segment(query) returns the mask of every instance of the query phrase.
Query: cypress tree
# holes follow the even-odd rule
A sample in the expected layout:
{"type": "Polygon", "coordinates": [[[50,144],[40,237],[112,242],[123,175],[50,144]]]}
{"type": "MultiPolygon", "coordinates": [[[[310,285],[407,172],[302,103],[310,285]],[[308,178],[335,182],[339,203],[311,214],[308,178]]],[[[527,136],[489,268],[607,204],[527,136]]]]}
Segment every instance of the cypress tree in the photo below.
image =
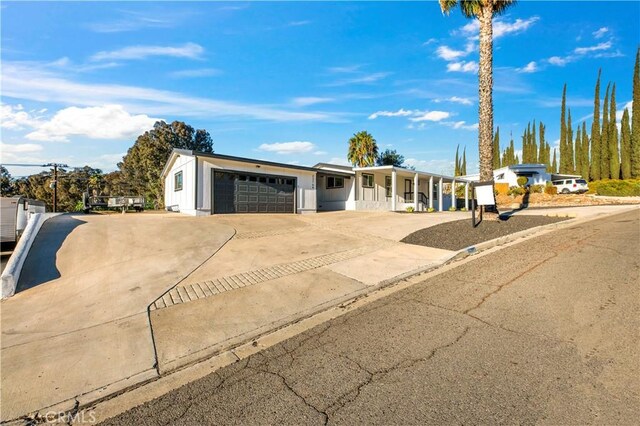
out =
{"type": "Polygon", "coordinates": [[[593,121],[591,131],[591,165],[590,174],[592,180],[598,180],[601,178],[600,167],[600,107],[600,84],[601,68],[598,73],[598,76],[595,88],[593,121]]]}
{"type": "Polygon", "coordinates": [[[630,126],[629,113],[627,108],[625,108],[622,118],[621,123],[621,169],[622,179],[629,179],[632,177],[631,170],[631,130],[630,126]]]}
{"type": "Polygon", "coordinates": [[[601,139],[600,138],[601,150],[600,167],[601,179],[609,179],[611,176],[610,172],[609,153],[609,140],[608,142],[609,134],[609,101],[610,83],[608,83],[606,91],[603,106],[602,118],[601,139]]]}
{"type": "Polygon", "coordinates": [[[631,121],[631,142],[630,146],[631,156],[631,174],[632,178],[640,178],[640,49],[638,47],[634,69],[633,80],[632,114],[631,121]]]}
{"type": "Polygon", "coordinates": [[[566,161],[567,157],[566,150],[566,142],[567,136],[566,129],[566,119],[565,115],[566,107],[566,82],[563,88],[561,106],[561,113],[560,134],[559,147],[560,163],[560,167],[559,169],[560,173],[567,173],[567,165],[566,161]]]}
{"type": "Polygon", "coordinates": [[[501,152],[500,147],[500,143],[499,128],[498,126],[494,135],[493,146],[493,170],[498,169],[501,167],[501,163],[500,154],[501,152]]]}
{"type": "Polygon", "coordinates": [[[455,165],[454,176],[460,176],[460,171],[459,152],[459,145],[457,145],[455,157],[455,165]]]}
{"type": "Polygon", "coordinates": [[[582,145],[581,130],[580,126],[577,126],[575,142],[574,146],[575,152],[575,158],[574,173],[580,174],[582,170],[582,155],[581,151],[582,145]]]}
{"type": "Polygon", "coordinates": [[[509,148],[510,152],[509,161],[509,165],[514,165],[518,163],[517,158],[517,157],[515,154],[515,147],[513,139],[513,136],[511,136],[510,144],[509,148]]]}
{"type": "Polygon", "coordinates": [[[536,122],[534,119],[533,123],[531,137],[532,137],[531,156],[531,162],[534,163],[538,163],[538,148],[536,140],[536,122]]]}
{"type": "Polygon", "coordinates": [[[618,131],[616,121],[616,116],[617,110],[615,94],[616,88],[616,84],[614,83],[612,88],[610,104],[609,133],[608,131],[609,145],[609,150],[610,172],[612,179],[620,179],[620,163],[618,141],[618,131]]]}
{"type": "Polygon", "coordinates": [[[551,168],[551,173],[556,173],[557,171],[557,163],[556,150],[554,147],[553,154],[553,158],[551,168]]]}
{"type": "Polygon", "coordinates": [[[462,164],[460,172],[462,173],[460,174],[464,176],[467,174],[466,165],[466,145],[463,150],[462,164]]]}
{"type": "Polygon", "coordinates": [[[549,158],[545,159],[545,152],[546,150],[544,136],[544,126],[542,122],[540,122],[539,125],[539,133],[538,131],[540,141],[539,146],[538,159],[538,163],[547,165],[548,163],[548,159],[549,158]]]}
{"type": "Polygon", "coordinates": [[[567,158],[565,165],[567,169],[566,173],[574,173],[575,169],[574,153],[573,144],[573,134],[572,125],[571,112],[569,108],[568,114],[567,129],[567,134],[566,132],[567,137],[565,147],[567,158]]]}
{"type": "Polygon", "coordinates": [[[589,138],[587,134],[586,126],[586,122],[583,120],[582,127],[582,145],[581,149],[582,155],[582,169],[579,171],[582,177],[588,180],[589,178],[590,167],[589,158],[589,138]]]}

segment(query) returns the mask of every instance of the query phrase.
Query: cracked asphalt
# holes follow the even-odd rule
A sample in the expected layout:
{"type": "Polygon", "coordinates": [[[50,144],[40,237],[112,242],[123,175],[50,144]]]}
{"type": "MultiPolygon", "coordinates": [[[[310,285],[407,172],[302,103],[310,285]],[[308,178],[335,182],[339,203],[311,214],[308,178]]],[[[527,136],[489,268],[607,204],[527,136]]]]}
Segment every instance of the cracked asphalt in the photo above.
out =
{"type": "Polygon", "coordinates": [[[322,325],[104,422],[110,425],[155,424],[386,424],[635,424],[640,416],[640,209],[620,215],[576,225],[485,255],[322,325]]]}

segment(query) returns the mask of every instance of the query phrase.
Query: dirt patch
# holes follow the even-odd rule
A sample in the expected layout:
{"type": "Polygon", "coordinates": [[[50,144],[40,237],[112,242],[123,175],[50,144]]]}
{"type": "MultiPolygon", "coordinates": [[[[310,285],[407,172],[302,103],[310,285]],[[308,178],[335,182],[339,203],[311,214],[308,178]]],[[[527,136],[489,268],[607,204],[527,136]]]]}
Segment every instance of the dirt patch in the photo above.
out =
{"type": "Polygon", "coordinates": [[[523,195],[517,196],[512,196],[500,194],[496,196],[496,199],[499,209],[503,210],[512,208],[512,205],[526,202],[529,207],[556,207],[581,206],[604,205],[635,204],[640,203],[639,199],[632,197],[608,197],[606,198],[596,197],[592,194],[560,194],[554,195],[542,193],[531,193],[526,201],[523,195]]]}
{"type": "Polygon", "coordinates": [[[440,224],[435,226],[419,230],[405,237],[401,242],[449,250],[459,250],[483,242],[535,227],[558,222],[569,219],[565,217],[533,216],[513,216],[499,221],[483,221],[476,228],[472,227],[470,220],[462,220],[440,224]]]}

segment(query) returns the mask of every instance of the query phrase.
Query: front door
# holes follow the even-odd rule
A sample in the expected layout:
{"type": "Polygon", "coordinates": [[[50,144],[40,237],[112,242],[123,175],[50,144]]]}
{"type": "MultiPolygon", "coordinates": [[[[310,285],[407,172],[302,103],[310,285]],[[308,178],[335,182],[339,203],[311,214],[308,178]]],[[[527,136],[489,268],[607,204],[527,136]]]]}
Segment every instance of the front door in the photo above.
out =
{"type": "Polygon", "coordinates": [[[404,194],[405,202],[412,202],[413,200],[413,181],[410,179],[405,179],[404,188],[404,194]]]}

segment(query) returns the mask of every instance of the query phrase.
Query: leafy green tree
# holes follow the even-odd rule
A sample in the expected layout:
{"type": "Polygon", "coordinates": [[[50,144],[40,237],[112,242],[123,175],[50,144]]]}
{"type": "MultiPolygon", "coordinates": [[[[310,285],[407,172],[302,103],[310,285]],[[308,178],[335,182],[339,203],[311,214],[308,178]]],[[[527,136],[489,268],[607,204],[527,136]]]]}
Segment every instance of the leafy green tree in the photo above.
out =
{"type": "Polygon", "coordinates": [[[586,179],[589,179],[590,170],[589,149],[589,138],[587,132],[586,126],[586,122],[583,121],[582,126],[582,143],[581,150],[582,158],[581,165],[582,167],[580,171],[581,176],[586,179]]]}
{"type": "Polygon", "coordinates": [[[591,130],[591,171],[590,169],[591,180],[601,180],[601,175],[600,163],[601,157],[601,146],[600,142],[601,138],[600,129],[600,86],[601,68],[598,73],[598,76],[595,88],[593,120],[591,130]]]}
{"type": "Polygon", "coordinates": [[[629,112],[627,108],[625,108],[622,118],[621,123],[621,171],[622,179],[632,179],[631,168],[631,132],[629,116],[629,112]]]}
{"type": "Polygon", "coordinates": [[[600,145],[600,169],[601,179],[609,179],[611,176],[609,156],[609,102],[610,82],[607,86],[603,105],[602,122],[600,145]]]}
{"type": "Polygon", "coordinates": [[[4,197],[9,197],[15,195],[15,186],[14,181],[10,173],[5,167],[0,165],[0,194],[4,197]]]}
{"type": "Polygon", "coordinates": [[[466,176],[467,174],[467,170],[466,151],[466,145],[463,150],[463,154],[461,166],[460,171],[460,173],[462,176],[466,176]]]}
{"type": "Polygon", "coordinates": [[[640,47],[637,51],[633,77],[632,115],[631,120],[631,141],[630,145],[631,159],[631,174],[632,178],[640,178],[640,95],[640,47]]]}
{"type": "Polygon", "coordinates": [[[396,150],[385,149],[379,156],[376,161],[376,165],[381,166],[390,165],[398,167],[403,167],[405,157],[399,154],[398,154],[396,150]]]}
{"type": "Polygon", "coordinates": [[[493,98],[492,94],[493,88],[493,17],[502,13],[513,4],[514,0],[438,0],[443,13],[448,14],[458,4],[465,17],[479,19],[479,70],[478,74],[479,88],[479,147],[480,181],[493,180],[493,98]]]}
{"type": "Polygon", "coordinates": [[[566,138],[565,147],[567,159],[565,165],[568,173],[574,173],[575,171],[574,155],[573,142],[573,136],[572,123],[571,112],[569,108],[568,112],[568,116],[566,134],[566,138]]]}
{"type": "Polygon", "coordinates": [[[498,126],[494,135],[493,144],[493,169],[499,169],[501,166],[501,161],[500,154],[501,156],[500,139],[500,131],[498,126]]]}
{"type": "Polygon", "coordinates": [[[163,121],[155,122],[154,128],[140,135],[124,157],[122,162],[118,164],[123,176],[123,180],[129,183],[130,195],[144,195],[148,204],[152,204],[156,208],[163,208],[163,200],[164,186],[160,175],[170,155],[171,151],[175,148],[191,150],[208,153],[213,152],[213,143],[209,134],[204,130],[197,130],[183,122],[175,121],[169,124],[163,121]]]}
{"type": "Polygon", "coordinates": [[[456,150],[454,164],[454,176],[460,176],[460,168],[459,149],[459,145],[457,145],[456,150]]]}
{"type": "Polygon", "coordinates": [[[359,167],[373,166],[378,158],[378,149],[376,141],[371,134],[365,131],[361,131],[354,134],[349,140],[348,159],[354,166],[359,167]]]}
{"type": "Polygon", "coordinates": [[[576,132],[576,136],[574,145],[575,153],[575,158],[574,173],[581,173],[582,169],[582,144],[581,129],[578,125],[576,132]]]}
{"type": "Polygon", "coordinates": [[[557,166],[558,168],[557,161],[556,150],[554,147],[553,154],[553,158],[551,168],[551,172],[553,173],[557,173],[557,166]]]}
{"type": "Polygon", "coordinates": [[[609,133],[608,133],[610,172],[612,179],[620,179],[620,162],[618,142],[618,131],[616,121],[616,115],[617,109],[615,93],[616,91],[616,84],[614,83],[612,88],[610,104],[609,133]]]}

